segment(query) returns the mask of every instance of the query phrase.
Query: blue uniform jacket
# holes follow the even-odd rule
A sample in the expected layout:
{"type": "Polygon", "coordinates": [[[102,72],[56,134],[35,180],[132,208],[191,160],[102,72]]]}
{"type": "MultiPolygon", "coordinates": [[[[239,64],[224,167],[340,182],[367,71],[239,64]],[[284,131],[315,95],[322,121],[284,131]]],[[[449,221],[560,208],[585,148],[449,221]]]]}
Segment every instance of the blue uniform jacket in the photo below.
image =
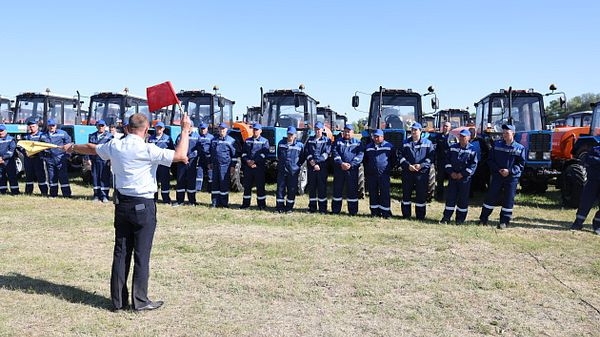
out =
{"type": "Polygon", "coordinates": [[[208,133],[204,134],[206,135],[200,134],[199,135],[198,143],[199,157],[199,162],[204,165],[209,163],[208,162],[208,158],[210,157],[210,145],[214,137],[212,134],[208,133]]]}
{"type": "MultiPolygon", "coordinates": [[[[198,157],[199,153],[199,134],[194,131],[189,134],[189,144],[187,156],[189,161],[191,161],[196,158],[198,157]]],[[[181,139],[181,135],[179,135],[176,140],[176,144],[180,144],[179,143],[181,139]]]]}
{"type": "Polygon", "coordinates": [[[403,172],[407,172],[414,173],[408,169],[409,165],[420,164],[422,169],[415,173],[424,174],[429,174],[430,169],[435,153],[433,144],[429,139],[421,138],[418,142],[413,142],[412,138],[408,138],[403,143],[401,151],[401,157],[399,163],[403,170],[403,172]]]}
{"type": "Polygon", "coordinates": [[[525,149],[523,145],[515,141],[510,145],[507,145],[504,140],[499,140],[494,143],[494,145],[489,154],[488,163],[491,174],[498,174],[499,170],[504,168],[508,169],[511,177],[517,178],[521,176],[525,161],[525,149]]]}
{"type": "Polygon", "coordinates": [[[588,153],[584,160],[584,164],[588,171],[587,178],[595,180],[600,180],[600,146],[594,146],[588,153]]]}
{"type": "MultiPolygon", "coordinates": [[[[110,132],[106,131],[105,132],[101,134],[97,131],[93,133],[91,133],[88,137],[88,142],[94,144],[103,144],[108,142],[114,138],[114,137],[110,132]]],[[[84,158],[85,160],[96,159],[101,159],[101,158],[95,155],[85,155],[84,158]]]]}
{"type": "MultiPolygon", "coordinates": [[[[235,167],[237,162],[235,144],[235,140],[230,136],[225,136],[225,138],[218,137],[214,137],[210,144],[210,152],[208,158],[210,163],[211,163],[215,166],[229,165],[231,167],[235,167]]],[[[216,167],[212,168],[216,170],[216,167]]]]}
{"type": "Polygon", "coordinates": [[[311,136],[308,140],[305,147],[306,159],[307,161],[314,160],[316,165],[322,166],[327,160],[331,151],[331,141],[324,133],[321,138],[317,139],[316,136],[311,136]]]}
{"type": "Polygon", "coordinates": [[[11,159],[12,159],[15,153],[16,147],[16,143],[15,139],[11,136],[7,134],[5,138],[0,138],[0,157],[6,162],[11,159]]]}
{"type": "Polygon", "coordinates": [[[304,144],[296,140],[292,144],[288,144],[287,139],[282,139],[278,144],[277,154],[278,160],[277,167],[278,165],[278,171],[284,171],[290,174],[297,174],[300,170],[301,165],[305,162],[304,153],[304,144]]]}
{"type": "Polygon", "coordinates": [[[469,142],[465,148],[461,147],[459,143],[451,145],[445,158],[444,162],[445,162],[444,168],[447,174],[456,173],[461,173],[463,177],[463,180],[469,179],[474,173],[476,169],[478,161],[478,155],[474,145],[469,142]]]}
{"type": "Polygon", "coordinates": [[[333,158],[336,165],[339,169],[339,165],[345,162],[350,163],[353,169],[358,168],[363,161],[364,153],[362,143],[358,139],[354,138],[348,140],[344,140],[342,136],[335,141],[332,152],[333,158]]]}
{"type": "Polygon", "coordinates": [[[258,167],[265,164],[265,159],[269,152],[269,143],[267,139],[261,136],[257,139],[250,137],[245,140],[242,153],[242,159],[244,163],[252,159],[258,167]]]}
{"type": "Polygon", "coordinates": [[[384,140],[381,145],[376,145],[374,141],[368,144],[365,150],[364,165],[366,175],[380,175],[384,174],[389,175],[396,164],[396,152],[391,143],[384,140]]]}
{"type": "Polygon", "coordinates": [[[171,137],[170,136],[163,133],[163,135],[159,138],[155,135],[150,136],[148,140],[149,143],[153,143],[160,148],[165,149],[169,149],[174,150],[174,145],[171,137]]]}
{"type": "MultiPolygon", "coordinates": [[[[64,131],[58,128],[55,133],[51,133],[47,132],[43,133],[40,137],[40,141],[41,141],[57,145],[57,146],[61,146],[72,143],[71,137],[64,131]]],[[[59,148],[52,148],[44,151],[46,156],[50,156],[59,159],[60,159],[67,154],[61,149],[59,148]]]]}

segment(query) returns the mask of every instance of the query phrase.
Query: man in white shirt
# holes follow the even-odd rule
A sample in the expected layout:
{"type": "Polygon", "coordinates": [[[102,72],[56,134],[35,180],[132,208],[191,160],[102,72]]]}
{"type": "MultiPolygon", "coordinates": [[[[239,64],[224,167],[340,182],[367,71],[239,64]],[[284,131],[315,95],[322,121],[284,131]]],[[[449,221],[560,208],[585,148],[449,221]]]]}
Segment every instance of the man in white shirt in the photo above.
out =
{"type": "Polygon", "coordinates": [[[144,114],[138,113],[129,117],[128,136],[121,139],[114,139],[104,144],[69,144],[64,146],[65,151],[98,156],[105,160],[110,160],[114,177],[115,227],[116,233],[111,278],[111,298],[115,310],[128,309],[128,298],[127,277],[132,255],[134,259],[134,266],[132,292],[132,310],[141,311],[157,309],[163,305],[164,301],[152,301],[147,297],[149,270],[149,261],[156,224],[156,207],[154,197],[157,190],[156,172],[158,165],[170,166],[172,162],[187,162],[188,140],[191,120],[186,116],[182,122],[182,140],[175,150],[163,149],[144,141],[149,128],[149,122],[144,114]]]}

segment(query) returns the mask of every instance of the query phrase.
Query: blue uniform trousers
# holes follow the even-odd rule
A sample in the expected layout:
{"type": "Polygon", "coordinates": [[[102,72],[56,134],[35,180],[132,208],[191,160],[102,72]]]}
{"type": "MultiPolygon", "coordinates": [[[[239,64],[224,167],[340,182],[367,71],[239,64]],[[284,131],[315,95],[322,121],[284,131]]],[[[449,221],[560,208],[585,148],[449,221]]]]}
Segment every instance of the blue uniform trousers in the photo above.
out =
{"type": "MultiPolygon", "coordinates": [[[[170,194],[170,188],[171,172],[170,167],[159,165],[157,169],[156,174],[157,181],[160,186],[160,192],[163,203],[167,203],[167,204],[171,203],[170,194]]],[[[155,200],[157,200],[158,195],[156,195],[155,200]]]]}
{"type": "Polygon", "coordinates": [[[251,203],[251,195],[252,187],[256,185],[257,200],[257,204],[260,209],[266,207],[265,175],[265,165],[257,165],[256,168],[251,168],[244,164],[243,169],[244,174],[243,179],[244,190],[242,207],[249,207],[251,203]]]}
{"type": "Polygon", "coordinates": [[[337,214],[341,212],[343,197],[342,199],[344,187],[346,187],[346,193],[348,212],[351,215],[356,215],[358,212],[358,179],[359,171],[358,167],[354,167],[347,171],[344,171],[338,168],[334,169],[334,182],[332,202],[332,213],[337,214]]]}
{"type": "Polygon", "coordinates": [[[278,170],[277,180],[276,201],[276,207],[278,212],[290,211],[293,209],[295,201],[296,194],[298,189],[299,172],[294,174],[288,173],[283,170],[278,170]]]}
{"type": "Polygon", "coordinates": [[[426,200],[429,178],[429,174],[410,172],[403,171],[402,178],[402,191],[403,193],[401,210],[403,218],[409,218],[412,213],[412,192],[415,191],[415,211],[416,219],[423,220],[426,215],[426,200]]]}
{"type": "Polygon", "coordinates": [[[10,187],[10,193],[13,195],[19,194],[19,188],[16,169],[16,164],[14,160],[15,159],[11,159],[0,165],[0,194],[6,194],[10,187]],[[6,185],[8,180],[9,186],[6,185]]]}
{"type": "Polygon", "coordinates": [[[94,158],[96,159],[91,160],[91,171],[93,187],[94,194],[94,198],[101,200],[108,199],[109,192],[110,186],[111,174],[110,165],[108,161],[104,161],[99,157],[94,158]]]}
{"type": "Polygon", "coordinates": [[[196,190],[197,192],[201,192],[203,187],[206,186],[206,191],[209,193],[213,192],[212,191],[212,170],[208,170],[208,165],[198,162],[197,170],[196,183],[196,190]],[[207,184],[203,184],[206,179],[207,184]]]}
{"type": "Polygon", "coordinates": [[[149,304],[148,293],[149,263],[154,234],[156,226],[156,207],[154,199],[149,199],[130,197],[119,194],[117,197],[119,201],[115,206],[115,218],[114,222],[115,232],[115,241],[111,277],[111,297],[114,308],[123,308],[127,306],[129,294],[127,284],[132,256],[134,260],[132,290],[132,303],[134,310],[149,304]]]}
{"type": "Polygon", "coordinates": [[[33,189],[34,181],[37,181],[42,196],[48,196],[48,186],[46,178],[46,171],[45,164],[43,160],[40,156],[30,157],[25,156],[25,161],[24,161],[26,181],[25,186],[25,194],[33,194],[33,189]]]}
{"type": "MultiPolygon", "coordinates": [[[[594,179],[588,179],[583,189],[579,206],[577,210],[576,217],[574,225],[578,226],[582,226],[590,211],[594,204],[599,200],[600,196],[600,180],[594,179]]],[[[592,226],[594,230],[600,228],[600,208],[595,214],[592,222],[592,226]]]]}
{"type": "Polygon", "coordinates": [[[212,207],[228,207],[229,198],[230,180],[230,176],[229,172],[230,168],[229,164],[219,165],[213,165],[212,186],[211,200],[212,198],[212,207]]]}
{"type": "Polygon", "coordinates": [[[390,217],[392,215],[390,205],[391,207],[390,196],[390,174],[372,175],[368,176],[367,181],[369,195],[370,211],[372,216],[380,216],[386,218],[390,217]]]}
{"type": "Polygon", "coordinates": [[[450,221],[455,210],[456,210],[456,223],[461,224],[465,222],[468,212],[469,192],[470,194],[471,179],[464,179],[456,180],[450,178],[446,192],[446,199],[445,208],[443,214],[443,221],[450,221]]]}
{"type": "Polygon", "coordinates": [[[192,206],[196,204],[196,188],[197,166],[197,158],[195,158],[190,160],[187,164],[182,163],[178,163],[177,169],[176,186],[176,202],[183,205],[186,194],[189,202],[192,206]]]}
{"type": "Polygon", "coordinates": [[[319,213],[327,213],[327,184],[328,172],[325,165],[321,165],[320,170],[315,172],[308,164],[307,186],[309,197],[309,211],[313,212],[317,212],[317,205],[319,213]]]}
{"type": "Polygon", "coordinates": [[[59,183],[60,181],[60,186],[63,197],[71,197],[71,190],[68,178],[68,164],[66,156],[57,157],[51,156],[49,157],[45,157],[45,159],[48,175],[48,179],[50,184],[49,189],[49,193],[51,197],[58,197],[58,192],[59,183]]]}
{"type": "Polygon", "coordinates": [[[510,221],[512,218],[515,194],[519,178],[516,178],[511,176],[505,177],[496,174],[492,176],[490,185],[484,201],[479,219],[481,223],[486,224],[490,215],[500,200],[501,207],[500,216],[500,222],[509,225],[510,221]]]}

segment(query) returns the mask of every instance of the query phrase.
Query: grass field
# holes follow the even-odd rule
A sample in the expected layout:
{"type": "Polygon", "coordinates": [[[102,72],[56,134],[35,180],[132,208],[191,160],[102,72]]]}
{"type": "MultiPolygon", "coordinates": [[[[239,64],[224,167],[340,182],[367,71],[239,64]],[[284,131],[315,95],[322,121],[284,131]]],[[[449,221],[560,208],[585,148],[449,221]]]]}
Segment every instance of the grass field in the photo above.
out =
{"type": "MultiPolygon", "coordinates": [[[[439,225],[443,205],[435,202],[428,205],[428,221],[383,220],[368,218],[368,200],[360,200],[360,216],[356,217],[306,214],[307,197],[297,198],[297,212],[286,214],[237,209],[241,203],[241,193],[231,194],[231,209],[210,210],[208,193],[199,195],[200,206],[174,208],[160,204],[158,210],[158,224],[151,262],[150,295],[153,300],[166,300],[163,308],[147,313],[110,312],[109,281],[113,239],[113,205],[90,202],[91,188],[73,184],[75,199],[0,196],[0,336],[471,336],[492,335],[515,336],[600,336],[600,238],[589,231],[573,232],[567,229],[576,211],[559,207],[557,191],[550,191],[544,196],[518,196],[513,226],[501,232],[494,227],[439,225]]],[[[481,201],[476,199],[467,219],[474,221],[479,214],[481,201]]],[[[401,212],[398,201],[392,203],[395,216],[401,212]]],[[[275,206],[271,187],[267,205],[275,206]]],[[[499,217],[497,208],[490,219],[499,217]]]]}

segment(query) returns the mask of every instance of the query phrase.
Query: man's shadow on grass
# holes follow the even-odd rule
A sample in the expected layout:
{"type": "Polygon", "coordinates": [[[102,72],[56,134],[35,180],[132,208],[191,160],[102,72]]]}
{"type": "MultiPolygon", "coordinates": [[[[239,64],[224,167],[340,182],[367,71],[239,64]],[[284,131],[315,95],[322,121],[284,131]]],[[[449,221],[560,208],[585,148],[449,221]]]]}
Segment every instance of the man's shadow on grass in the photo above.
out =
{"type": "Polygon", "coordinates": [[[72,303],[88,305],[100,309],[111,310],[112,306],[108,298],[72,286],[53,283],[42,279],[38,279],[16,273],[10,273],[6,275],[0,275],[0,289],[19,291],[30,294],[50,295],[67,301],[72,303]]]}

